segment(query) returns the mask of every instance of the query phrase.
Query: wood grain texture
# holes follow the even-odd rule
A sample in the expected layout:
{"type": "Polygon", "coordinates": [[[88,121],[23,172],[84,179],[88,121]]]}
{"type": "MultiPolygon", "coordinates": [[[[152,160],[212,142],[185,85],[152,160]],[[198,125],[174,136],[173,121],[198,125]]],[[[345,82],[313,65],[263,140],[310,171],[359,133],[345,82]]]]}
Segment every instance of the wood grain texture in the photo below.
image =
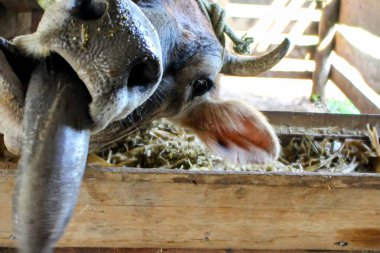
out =
{"type": "MultiPolygon", "coordinates": [[[[349,250],[380,249],[380,177],[366,174],[351,176],[337,175],[293,174],[217,173],[201,173],[177,171],[118,169],[113,168],[107,169],[89,168],[82,186],[79,202],[74,216],[59,246],[65,247],[155,248],[204,249],[310,249],[333,250],[345,249],[349,250]]],[[[14,183],[14,170],[9,168],[0,170],[0,202],[3,206],[0,210],[0,247],[14,247],[11,219],[11,202],[14,183]]]]}
{"type": "Polygon", "coordinates": [[[33,13],[31,12],[19,12],[21,13],[1,10],[0,11],[0,36],[5,38],[10,39],[18,35],[27,34],[29,33],[33,30],[32,25],[33,13]]]}
{"type": "Polygon", "coordinates": [[[38,4],[37,1],[33,0],[0,0],[0,4],[1,4],[7,8],[8,10],[18,12],[25,12],[38,11],[42,11],[42,10],[38,4]]]}
{"type": "Polygon", "coordinates": [[[378,93],[380,93],[380,71],[378,67],[380,63],[380,60],[378,52],[378,42],[371,42],[367,37],[362,35],[371,34],[369,38],[373,36],[379,40],[380,34],[380,21],[379,17],[380,9],[380,5],[378,0],[363,0],[359,1],[355,0],[343,0],[340,13],[340,23],[348,27],[346,32],[338,32],[336,49],[337,53],[347,60],[362,73],[363,77],[370,86],[378,93]],[[355,29],[358,28],[364,29],[362,31],[355,29]]]}
{"type": "MultiPolygon", "coordinates": [[[[305,251],[301,250],[245,250],[221,249],[217,250],[213,249],[212,250],[196,249],[164,249],[160,248],[156,249],[139,249],[117,248],[59,248],[55,250],[55,253],[325,253],[344,252],[348,252],[346,251],[332,251],[310,250],[305,251]]],[[[16,250],[13,248],[0,248],[0,253],[16,253],[16,250]]],[[[350,253],[363,253],[363,251],[348,251],[350,253]]],[[[380,251],[370,251],[371,253],[375,253],[380,251]]]]}
{"type": "Polygon", "coordinates": [[[347,114],[335,114],[323,113],[301,112],[268,111],[263,111],[263,113],[268,119],[271,124],[281,126],[295,127],[314,128],[329,128],[346,129],[367,131],[367,124],[370,124],[380,130],[380,115],[370,114],[351,115],[347,114]]]}
{"type": "Polygon", "coordinates": [[[359,83],[355,80],[351,80],[341,72],[342,71],[336,67],[338,66],[332,66],[331,71],[331,77],[332,81],[336,84],[338,88],[342,90],[343,92],[352,102],[360,111],[361,113],[377,115],[380,114],[380,104],[377,96],[372,96],[371,99],[365,89],[361,88],[361,84],[359,83]]]}
{"type": "Polygon", "coordinates": [[[322,15],[319,25],[319,36],[320,42],[318,46],[316,51],[315,60],[316,68],[313,74],[313,85],[312,96],[318,96],[324,102],[325,96],[325,88],[327,83],[329,79],[331,64],[329,57],[334,47],[335,26],[339,18],[340,0],[334,0],[329,3],[323,8],[322,15]]]}

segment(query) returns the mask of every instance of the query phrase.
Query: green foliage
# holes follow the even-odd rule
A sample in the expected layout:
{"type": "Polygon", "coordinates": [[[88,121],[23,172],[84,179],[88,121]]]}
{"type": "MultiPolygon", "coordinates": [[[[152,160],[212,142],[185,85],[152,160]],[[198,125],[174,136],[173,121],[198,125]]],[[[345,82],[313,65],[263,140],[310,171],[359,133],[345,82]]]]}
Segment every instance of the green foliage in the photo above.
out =
{"type": "Polygon", "coordinates": [[[332,113],[345,114],[360,114],[360,111],[353,105],[351,101],[347,99],[343,101],[331,99],[326,101],[326,105],[328,110],[332,113]]]}
{"type": "Polygon", "coordinates": [[[320,103],[321,102],[321,98],[320,95],[317,95],[315,94],[310,97],[310,101],[313,103],[320,103]]]}
{"type": "Polygon", "coordinates": [[[45,9],[56,1],[57,0],[38,0],[38,4],[44,9],[45,9]]]}

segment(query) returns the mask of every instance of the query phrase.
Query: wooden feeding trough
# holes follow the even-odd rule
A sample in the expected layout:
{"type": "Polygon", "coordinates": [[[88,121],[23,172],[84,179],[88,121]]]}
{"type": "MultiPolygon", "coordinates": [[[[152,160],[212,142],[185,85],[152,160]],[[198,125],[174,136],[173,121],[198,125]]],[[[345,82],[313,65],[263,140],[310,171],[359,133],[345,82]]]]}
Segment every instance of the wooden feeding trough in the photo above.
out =
{"type": "MultiPolygon", "coordinates": [[[[318,173],[302,173],[223,171],[196,171],[124,168],[105,168],[92,165],[87,170],[74,216],[64,236],[59,242],[59,252],[124,252],[143,253],[150,252],[188,253],[199,252],[212,253],[251,252],[263,250],[355,250],[380,250],[380,174],[352,173],[348,174],[318,173]]],[[[339,137],[364,139],[367,123],[380,130],[380,116],[372,114],[354,115],[339,115],[289,112],[265,112],[271,123],[291,129],[297,127],[307,129],[332,127],[352,130],[357,133],[339,137]]],[[[345,75],[336,64],[331,66],[326,58],[334,47],[329,46],[327,51],[317,51],[317,66],[325,71],[314,72],[315,85],[314,93],[323,97],[323,80],[330,77],[352,92],[355,104],[365,113],[378,113],[378,102],[368,92],[355,88],[357,83],[345,75]]],[[[0,252],[12,252],[15,245],[12,224],[12,195],[15,182],[15,164],[11,162],[0,162],[0,252]]],[[[282,141],[305,133],[291,131],[287,133],[279,133],[282,141]]],[[[375,0],[359,1],[368,4],[371,10],[380,8],[375,0]]],[[[376,17],[377,13],[366,10],[362,13],[356,9],[356,15],[376,17]]],[[[354,6],[357,2],[345,0],[341,2],[343,12],[348,11],[344,3],[354,6]]],[[[325,9],[325,16],[336,12],[336,7],[325,9]]],[[[294,77],[299,74],[281,73],[276,76],[286,75],[294,77]]],[[[0,0],[4,7],[13,1],[0,0]]],[[[326,26],[332,18],[327,18],[321,26],[326,26]]],[[[321,37],[325,38],[327,33],[321,28],[321,37]]],[[[312,78],[312,72],[302,76],[312,78]]],[[[355,60],[342,56],[351,62],[355,60]]],[[[367,70],[361,69],[362,74],[367,70]]]]}
{"type": "MultiPolygon", "coordinates": [[[[259,250],[264,249],[279,250],[380,250],[380,222],[378,218],[380,210],[380,175],[359,173],[343,174],[317,173],[208,172],[199,172],[179,170],[140,169],[130,168],[108,168],[92,166],[87,169],[75,214],[59,246],[65,248],[69,247],[104,248],[136,248],[142,250],[137,252],[149,252],[142,249],[173,249],[183,252],[190,249],[219,250],[259,250]]],[[[2,162],[0,172],[0,198],[2,205],[0,212],[0,245],[4,247],[13,247],[15,242],[12,231],[12,194],[15,176],[15,164],[2,162]]],[[[320,127],[371,123],[379,127],[380,116],[339,116],[296,113],[288,116],[287,124],[294,126],[307,126],[311,124],[320,127]]],[[[283,113],[270,112],[266,115],[275,123],[284,124],[283,113]]],[[[72,251],[81,252],[79,248],[72,251]]]]}

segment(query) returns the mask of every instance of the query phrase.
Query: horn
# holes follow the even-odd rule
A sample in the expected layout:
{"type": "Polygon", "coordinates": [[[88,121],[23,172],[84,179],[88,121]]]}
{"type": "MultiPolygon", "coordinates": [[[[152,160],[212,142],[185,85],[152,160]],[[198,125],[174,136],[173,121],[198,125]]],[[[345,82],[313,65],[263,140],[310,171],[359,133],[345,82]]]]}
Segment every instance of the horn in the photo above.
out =
{"type": "Polygon", "coordinates": [[[94,20],[98,19],[103,16],[107,9],[108,5],[107,1],[101,0],[76,0],[74,3],[74,11],[79,18],[82,18],[86,20],[94,20]]]}
{"type": "Polygon", "coordinates": [[[286,54],[288,50],[290,45],[290,41],[286,38],[277,48],[267,54],[257,58],[255,57],[249,57],[235,56],[227,53],[224,58],[224,62],[223,67],[221,73],[229,75],[244,76],[255,76],[260,74],[270,69],[278,63],[286,54]]]}

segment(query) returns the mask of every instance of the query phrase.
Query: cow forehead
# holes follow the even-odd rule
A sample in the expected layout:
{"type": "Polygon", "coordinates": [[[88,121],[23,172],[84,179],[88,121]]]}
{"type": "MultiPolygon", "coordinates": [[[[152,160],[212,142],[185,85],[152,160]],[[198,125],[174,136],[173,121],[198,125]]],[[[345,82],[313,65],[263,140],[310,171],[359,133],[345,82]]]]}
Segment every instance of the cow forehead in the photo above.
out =
{"type": "Polygon", "coordinates": [[[176,69],[182,68],[191,58],[194,63],[194,58],[203,59],[205,55],[216,56],[221,56],[223,49],[216,36],[209,18],[203,14],[195,0],[164,0],[166,3],[166,10],[174,17],[178,31],[178,38],[176,44],[176,48],[173,52],[175,61],[176,69]]]}
{"type": "Polygon", "coordinates": [[[166,0],[167,2],[171,2],[166,5],[168,9],[170,9],[173,14],[180,29],[187,33],[187,36],[192,36],[199,39],[212,40],[216,39],[212,25],[208,17],[204,15],[199,7],[198,3],[194,0],[166,0]]]}

